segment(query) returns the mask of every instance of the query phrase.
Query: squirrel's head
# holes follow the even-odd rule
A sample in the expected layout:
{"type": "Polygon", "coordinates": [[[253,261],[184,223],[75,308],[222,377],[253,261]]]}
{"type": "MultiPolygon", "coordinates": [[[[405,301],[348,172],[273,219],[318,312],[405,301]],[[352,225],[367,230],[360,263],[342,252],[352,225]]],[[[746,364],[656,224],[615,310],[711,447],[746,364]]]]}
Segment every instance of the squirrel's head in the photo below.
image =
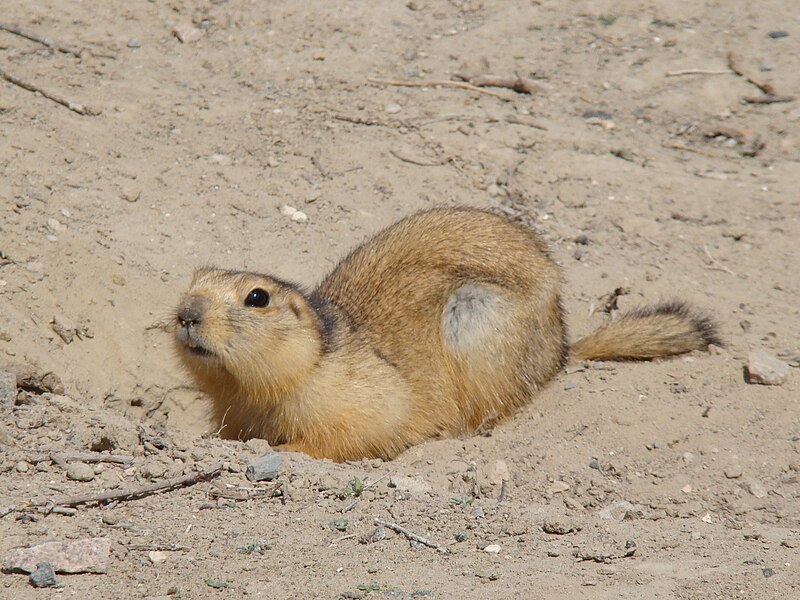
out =
{"type": "Polygon", "coordinates": [[[302,292],[295,286],[275,278],[259,274],[205,268],[196,270],[189,290],[182,299],[175,313],[175,336],[176,346],[183,363],[201,382],[221,370],[225,371],[245,389],[262,390],[289,388],[305,376],[318,363],[322,345],[317,315],[302,292]]]}

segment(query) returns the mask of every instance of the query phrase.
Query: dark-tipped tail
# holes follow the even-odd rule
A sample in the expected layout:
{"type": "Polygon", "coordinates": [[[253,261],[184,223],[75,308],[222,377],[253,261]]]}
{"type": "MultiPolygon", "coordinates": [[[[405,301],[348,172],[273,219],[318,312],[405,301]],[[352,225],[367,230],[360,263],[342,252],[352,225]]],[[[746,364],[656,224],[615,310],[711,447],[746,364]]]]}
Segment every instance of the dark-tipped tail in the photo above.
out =
{"type": "Polygon", "coordinates": [[[627,313],[617,320],[595,331],[571,346],[570,355],[571,360],[644,360],[680,354],[696,350],[706,349],[709,344],[722,345],[719,338],[715,325],[711,319],[682,302],[676,301],[638,309],[627,313]]]}

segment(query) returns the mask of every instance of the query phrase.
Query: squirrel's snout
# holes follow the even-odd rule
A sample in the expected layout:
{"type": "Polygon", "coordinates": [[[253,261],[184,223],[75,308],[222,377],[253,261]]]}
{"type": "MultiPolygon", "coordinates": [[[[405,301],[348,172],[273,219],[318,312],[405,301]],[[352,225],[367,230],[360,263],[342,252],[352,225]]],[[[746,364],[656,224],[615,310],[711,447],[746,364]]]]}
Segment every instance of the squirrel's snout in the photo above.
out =
{"type": "Polygon", "coordinates": [[[204,298],[197,296],[188,296],[182,304],[177,313],[177,318],[180,326],[186,328],[200,325],[203,322],[206,305],[208,301],[204,298]]]}
{"type": "Polygon", "coordinates": [[[184,306],[179,311],[177,317],[180,325],[186,327],[200,324],[202,320],[202,312],[193,306],[184,306]]]}

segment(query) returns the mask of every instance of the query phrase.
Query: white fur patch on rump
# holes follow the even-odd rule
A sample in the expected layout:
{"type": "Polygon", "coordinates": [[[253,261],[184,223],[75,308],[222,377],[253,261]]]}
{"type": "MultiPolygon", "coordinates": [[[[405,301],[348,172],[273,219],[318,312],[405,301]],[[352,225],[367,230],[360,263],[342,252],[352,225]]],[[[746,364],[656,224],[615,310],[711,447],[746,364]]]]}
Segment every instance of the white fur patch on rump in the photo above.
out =
{"type": "Polygon", "coordinates": [[[458,351],[469,350],[480,344],[494,328],[499,306],[499,300],[495,292],[486,287],[473,284],[465,284],[454,291],[445,304],[442,316],[442,330],[445,343],[454,350],[458,351]]]}

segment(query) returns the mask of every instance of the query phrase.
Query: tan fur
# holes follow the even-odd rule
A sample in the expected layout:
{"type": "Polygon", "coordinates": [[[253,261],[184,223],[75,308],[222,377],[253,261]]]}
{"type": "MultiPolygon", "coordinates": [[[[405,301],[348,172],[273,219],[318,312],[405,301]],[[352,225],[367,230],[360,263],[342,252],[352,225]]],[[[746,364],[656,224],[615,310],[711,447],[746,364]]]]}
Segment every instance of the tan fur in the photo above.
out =
{"type": "MultiPolygon", "coordinates": [[[[414,214],[379,233],[345,258],[312,294],[305,294],[293,285],[265,275],[208,269],[199,269],[177,312],[176,344],[184,364],[213,402],[214,415],[227,438],[263,437],[272,444],[339,461],[367,457],[392,458],[411,445],[432,437],[457,435],[503,418],[525,404],[566,362],[568,351],[559,298],[559,272],[538,235],[507,218],[472,209],[440,209],[414,214]],[[244,306],[245,298],[254,289],[263,289],[271,297],[266,307],[244,306]]],[[[636,311],[575,344],[573,358],[653,358],[703,348],[713,339],[713,327],[681,304],[675,304],[636,311]]]]}

